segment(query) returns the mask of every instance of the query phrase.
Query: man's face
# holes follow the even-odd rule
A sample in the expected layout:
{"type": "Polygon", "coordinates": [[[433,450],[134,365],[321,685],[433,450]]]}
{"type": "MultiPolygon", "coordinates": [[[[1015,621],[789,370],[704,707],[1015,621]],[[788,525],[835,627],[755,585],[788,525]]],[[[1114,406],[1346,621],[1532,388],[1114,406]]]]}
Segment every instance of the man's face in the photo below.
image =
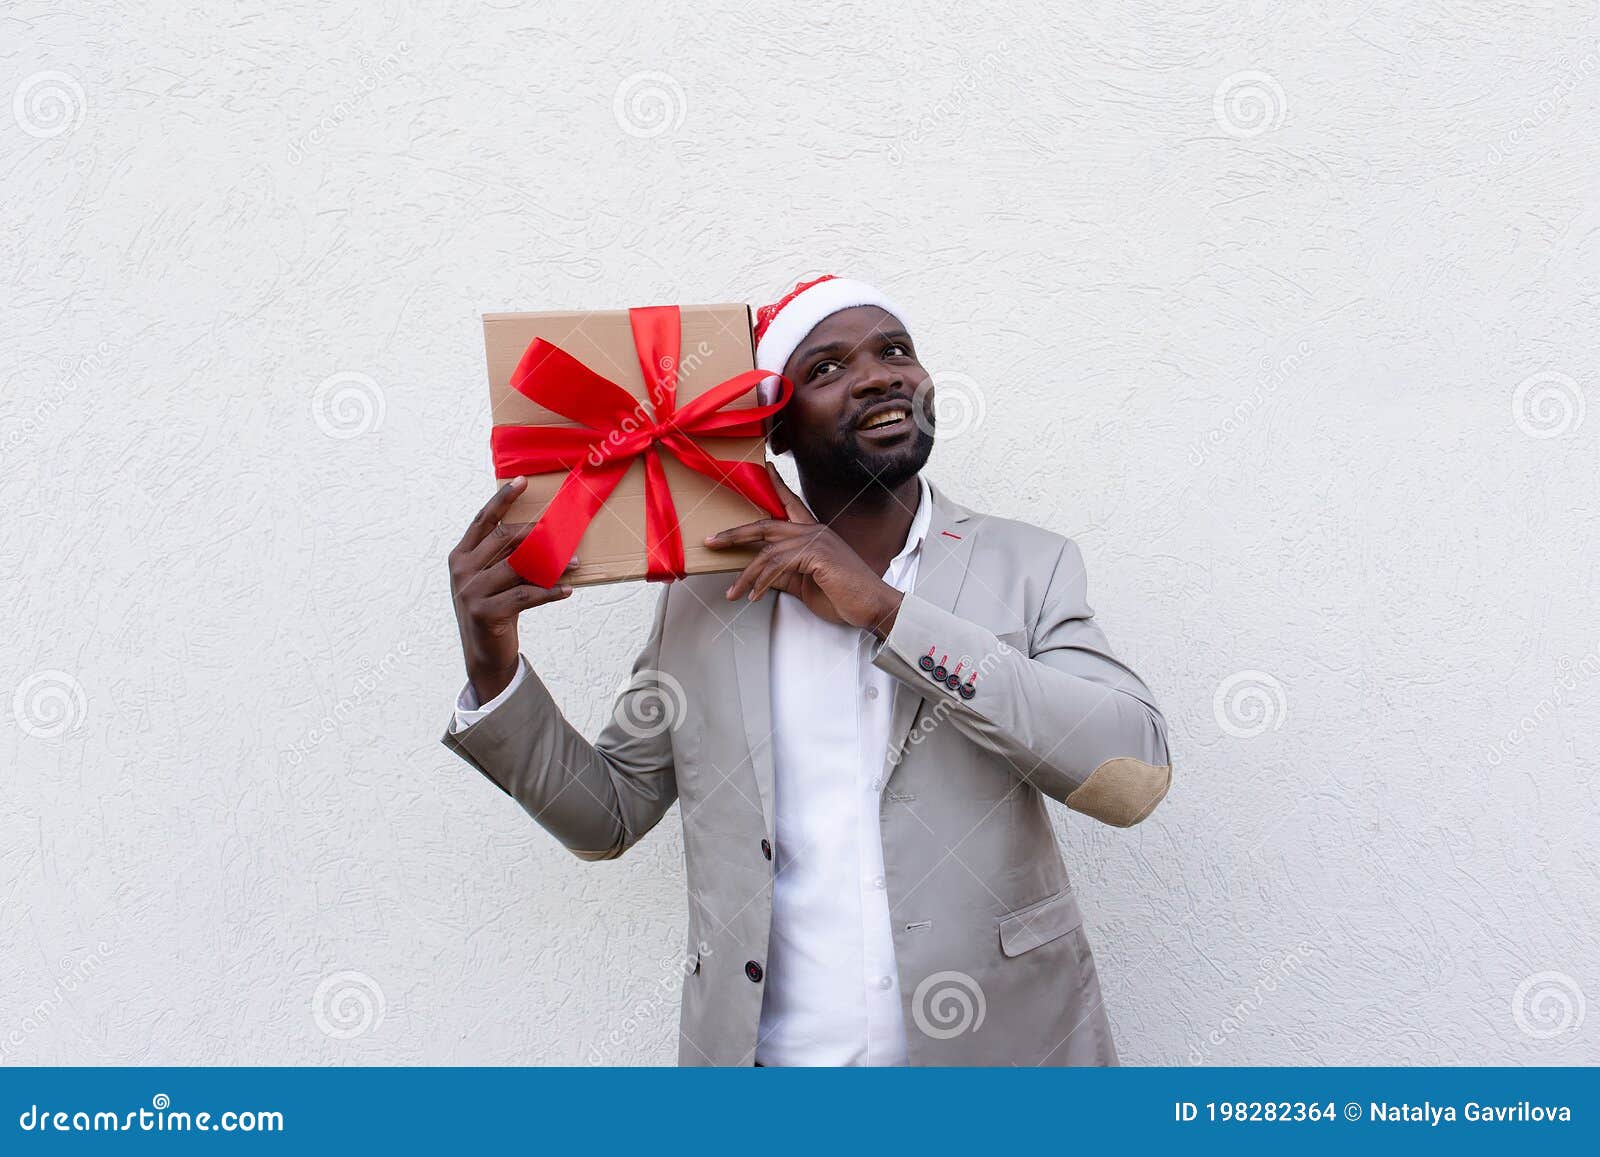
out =
{"type": "Polygon", "coordinates": [[[817,325],[798,347],[782,371],[795,388],[772,440],[775,452],[792,451],[803,477],[864,490],[872,482],[890,488],[916,475],[929,458],[934,440],[933,386],[928,374],[918,361],[910,338],[898,320],[876,306],[861,306],[836,312],[817,325]]]}

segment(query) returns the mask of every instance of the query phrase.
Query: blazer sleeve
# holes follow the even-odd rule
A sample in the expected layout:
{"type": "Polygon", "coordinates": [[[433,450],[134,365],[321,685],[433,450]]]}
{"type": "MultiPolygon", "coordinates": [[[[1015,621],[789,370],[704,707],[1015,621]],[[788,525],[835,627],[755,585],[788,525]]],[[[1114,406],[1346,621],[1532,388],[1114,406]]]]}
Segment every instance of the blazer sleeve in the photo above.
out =
{"type": "Polygon", "coordinates": [[[891,631],[874,652],[873,663],[915,688],[926,699],[936,700],[932,710],[981,747],[1009,761],[1017,776],[1072,809],[1113,826],[1131,826],[1150,814],[1170,787],[1171,769],[1166,722],[1150,690],[1133,670],[1115,657],[1087,602],[1087,579],[1080,549],[1068,538],[1058,556],[1030,636],[1029,654],[1004,644],[990,631],[911,593],[905,596],[891,631]],[[961,684],[971,675],[971,698],[937,681],[918,664],[930,651],[962,662],[961,684]]]}
{"type": "Polygon", "coordinates": [[[457,733],[447,729],[441,741],[495,783],[576,856],[586,860],[617,859],[655,825],[678,797],[670,729],[675,725],[674,704],[682,700],[675,683],[658,669],[662,633],[670,586],[662,587],[649,639],[637,655],[628,682],[618,696],[611,717],[592,745],[566,720],[539,676],[530,670],[512,694],[490,714],[457,733]]]}

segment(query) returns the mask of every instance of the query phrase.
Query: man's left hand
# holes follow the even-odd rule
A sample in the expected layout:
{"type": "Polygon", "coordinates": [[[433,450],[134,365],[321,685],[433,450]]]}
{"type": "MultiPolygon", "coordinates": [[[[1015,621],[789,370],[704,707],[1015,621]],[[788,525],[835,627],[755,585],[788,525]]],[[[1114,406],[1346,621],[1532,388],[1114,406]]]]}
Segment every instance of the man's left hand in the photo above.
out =
{"type": "Polygon", "coordinates": [[[831,529],[816,520],[768,462],[767,468],[788,515],[788,521],[767,518],[707,536],[704,544],[715,549],[741,545],[765,544],[725,593],[727,598],[759,598],[769,589],[776,589],[800,598],[809,609],[823,619],[866,629],[881,639],[890,632],[903,595],[871,570],[858,554],[831,529]]]}

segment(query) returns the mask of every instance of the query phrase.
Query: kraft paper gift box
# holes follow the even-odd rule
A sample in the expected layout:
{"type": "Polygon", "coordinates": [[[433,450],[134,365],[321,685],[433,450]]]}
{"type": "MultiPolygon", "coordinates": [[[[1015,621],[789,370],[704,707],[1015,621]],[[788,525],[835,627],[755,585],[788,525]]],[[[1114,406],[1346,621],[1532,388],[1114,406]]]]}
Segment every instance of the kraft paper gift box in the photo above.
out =
{"type": "Polygon", "coordinates": [[[662,419],[661,380],[675,378],[675,413],[711,392],[726,401],[676,431],[711,458],[736,465],[720,481],[686,465],[670,443],[653,442],[660,470],[652,479],[645,452],[636,453],[581,533],[575,552],[554,550],[549,542],[513,556],[513,566],[530,581],[579,585],[739,570],[756,556],[757,547],[711,550],[702,544],[706,535],[766,517],[783,517],[783,509],[766,476],[762,419],[779,408],[789,393],[771,406],[759,406],[755,384],[767,376],[755,371],[751,320],[748,305],[659,306],[650,309],[486,314],[483,318],[498,485],[522,473],[528,486],[503,519],[508,523],[542,522],[530,539],[555,526],[556,542],[568,541],[587,511],[573,519],[574,506],[595,506],[590,474],[555,502],[572,469],[530,473],[527,456],[506,452],[512,426],[553,430],[581,471],[609,459],[613,471],[662,419]],[[657,534],[656,573],[652,575],[646,492],[664,486],[679,524],[682,558],[657,534]],[[646,382],[644,363],[656,367],[657,401],[646,382]],[[575,553],[581,564],[569,573],[558,572],[575,553]],[[627,392],[626,400],[592,374],[627,392]]]}

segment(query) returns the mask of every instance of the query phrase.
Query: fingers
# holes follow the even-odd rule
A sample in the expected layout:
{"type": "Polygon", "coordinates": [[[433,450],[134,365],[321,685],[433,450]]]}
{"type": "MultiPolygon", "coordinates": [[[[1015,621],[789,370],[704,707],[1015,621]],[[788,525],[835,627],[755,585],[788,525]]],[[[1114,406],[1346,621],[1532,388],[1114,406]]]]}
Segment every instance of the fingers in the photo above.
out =
{"type": "Polygon", "coordinates": [[[750,592],[745,597],[753,603],[765,593],[767,588],[777,584],[781,585],[783,577],[793,572],[784,560],[768,560],[754,573],[750,574],[750,592]]]}
{"type": "Polygon", "coordinates": [[[774,556],[757,571],[748,597],[750,601],[758,600],[771,588],[786,590],[797,584],[801,577],[795,567],[796,557],[788,552],[774,556]]]}
{"type": "Polygon", "coordinates": [[[731,600],[746,596],[753,601],[761,596],[769,588],[787,589],[791,578],[798,580],[796,568],[801,556],[799,552],[786,546],[771,544],[765,548],[744,569],[729,589],[726,597],[731,600]]]}
{"type": "Polygon", "coordinates": [[[765,463],[767,471],[791,521],[799,523],[815,523],[815,519],[799,498],[785,483],[773,463],[769,461],[765,463]]]}
{"type": "Polygon", "coordinates": [[[471,556],[476,570],[487,570],[508,557],[526,538],[536,524],[532,523],[517,524],[499,523],[471,556]]]}
{"type": "Polygon", "coordinates": [[[740,598],[750,587],[758,570],[763,569],[770,556],[771,546],[765,548],[743,568],[734,581],[725,591],[725,597],[730,600],[740,598]]]}
{"type": "Polygon", "coordinates": [[[714,549],[764,542],[791,533],[792,523],[774,519],[764,519],[718,532],[705,538],[703,544],[714,549]]]}
{"type": "MultiPolygon", "coordinates": [[[[471,589],[474,596],[486,599],[522,585],[534,586],[517,573],[507,561],[501,560],[484,570],[473,580],[471,589]]],[[[578,567],[579,563],[575,557],[565,569],[563,573],[569,573],[578,567]]]]}
{"type": "Polygon", "coordinates": [[[520,476],[505,483],[481,509],[469,525],[458,545],[457,551],[469,552],[475,549],[499,523],[502,517],[526,488],[526,479],[520,476]]]}
{"type": "Polygon", "coordinates": [[[484,606],[492,617],[510,617],[525,609],[563,600],[571,596],[574,588],[564,584],[551,588],[544,588],[526,582],[485,600],[484,606]]]}

